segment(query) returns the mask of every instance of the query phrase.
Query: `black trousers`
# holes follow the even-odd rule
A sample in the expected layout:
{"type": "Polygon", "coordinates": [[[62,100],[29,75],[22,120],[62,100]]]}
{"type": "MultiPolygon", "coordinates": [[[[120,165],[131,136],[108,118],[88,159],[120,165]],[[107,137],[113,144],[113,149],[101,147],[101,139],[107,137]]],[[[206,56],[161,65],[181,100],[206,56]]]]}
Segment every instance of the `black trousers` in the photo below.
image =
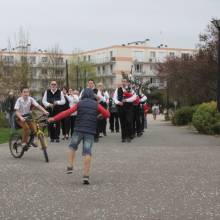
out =
{"type": "Polygon", "coordinates": [[[50,139],[54,140],[55,139],[59,139],[60,135],[60,121],[55,122],[51,123],[48,125],[48,127],[50,139]]]}
{"type": "Polygon", "coordinates": [[[98,118],[98,122],[97,126],[98,128],[97,129],[97,133],[100,134],[101,133],[106,134],[106,130],[107,120],[103,118],[98,118]]]}
{"type": "Polygon", "coordinates": [[[140,109],[140,124],[141,132],[143,132],[145,127],[145,119],[144,110],[142,106],[140,109]]]}
{"type": "Polygon", "coordinates": [[[118,112],[111,112],[109,120],[110,126],[110,130],[112,131],[117,130],[115,131],[119,132],[119,119],[118,112]]]}
{"type": "Polygon", "coordinates": [[[63,136],[69,135],[70,127],[70,117],[67,117],[61,120],[61,124],[62,132],[63,136]]]}
{"type": "Polygon", "coordinates": [[[70,131],[71,137],[74,131],[75,124],[76,116],[74,115],[75,116],[70,116],[70,131]]]}
{"type": "Polygon", "coordinates": [[[121,135],[122,139],[131,138],[132,138],[133,126],[133,104],[131,103],[124,103],[124,105],[122,106],[118,106],[118,110],[119,116],[121,127],[121,135]]]}
{"type": "Polygon", "coordinates": [[[134,105],[133,110],[134,110],[133,125],[133,135],[137,134],[136,133],[138,134],[142,132],[141,127],[141,123],[140,119],[141,115],[140,106],[138,105],[134,105]]]}
{"type": "MultiPolygon", "coordinates": [[[[48,126],[48,131],[50,138],[50,139],[54,140],[56,139],[57,141],[60,137],[60,121],[55,121],[57,122],[50,123],[48,126]]],[[[49,112],[49,117],[53,117],[54,116],[60,112],[60,110],[59,106],[55,106],[54,109],[49,108],[47,109],[49,112]]]]}

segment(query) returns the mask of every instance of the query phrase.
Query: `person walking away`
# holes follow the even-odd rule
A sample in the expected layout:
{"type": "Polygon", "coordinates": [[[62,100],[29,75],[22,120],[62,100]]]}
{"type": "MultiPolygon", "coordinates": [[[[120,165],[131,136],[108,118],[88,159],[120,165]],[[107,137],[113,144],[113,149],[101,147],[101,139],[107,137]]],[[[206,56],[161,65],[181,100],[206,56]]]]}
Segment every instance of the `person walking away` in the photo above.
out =
{"type": "Polygon", "coordinates": [[[159,114],[159,109],[157,105],[155,103],[152,108],[152,112],[154,120],[156,120],[157,114],[159,114]]]}
{"type": "MultiPolygon", "coordinates": [[[[65,103],[65,99],[63,93],[60,89],[57,88],[57,82],[55,81],[51,81],[50,85],[50,89],[46,90],[43,97],[42,102],[44,106],[45,106],[49,113],[49,116],[52,117],[60,112],[60,105],[64,105],[65,103]]],[[[60,140],[60,121],[56,121],[56,122],[49,124],[48,128],[51,142],[55,142],[53,141],[59,142],[60,140]]]]}
{"type": "Polygon", "coordinates": [[[102,114],[104,118],[108,118],[110,114],[109,111],[104,108],[99,104],[95,100],[94,93],[92,89],[86,88],[83,93],[81,99],[78,104],[75,105],[68,110],[64,111],[53,117],[47,121],[52,122],[57,121],[72,114],[73,112],[77,111],[77,113],[74,131],[71,141],[69,145],[68,159],[67,174],[73,173],[73,169],[75,160],[75,155],[79,145],[82,140],[83,142],[83,148],[82,152],[83,158],[83,184],[89,184],[89,175],[91,163],[91,159],[92,151],[91,151],[94,140],[94,135],[96,134],[97,118],[97,114],[100,113],[102,114]]]}

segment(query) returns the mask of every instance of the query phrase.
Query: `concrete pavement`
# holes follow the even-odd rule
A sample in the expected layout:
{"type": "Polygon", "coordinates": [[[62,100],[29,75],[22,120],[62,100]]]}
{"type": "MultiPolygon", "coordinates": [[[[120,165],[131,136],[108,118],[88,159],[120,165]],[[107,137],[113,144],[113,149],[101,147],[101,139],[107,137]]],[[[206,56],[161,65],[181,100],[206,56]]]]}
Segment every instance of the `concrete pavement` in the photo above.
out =
{"type": "Polygon", "coordinates": [[[119,134],[108,133],[107,137],[101,138],[99,143],[94,145],[91,175],[91,185],[87,186],[82,185],[82,168],[81,147],[78,152],[75,170],[72,175],[65,175],[67,146],[68,142],[50,144],[48,151],[51,163],[45,164],[42,153],[39,149],[31,149],[20,159],[11,158],[7,144],[0,145],[0,219],[35,220],[39,219],[66,220],[70,219],[91,220],[133,220],[137,219],[150,220],[220,220],[220,137],[201,135],[186,127],[175,127],[160,119],[153,121],[150,114],[149,127],[141,138],[136,138],[130,143],[121,143],[119,134]]]}

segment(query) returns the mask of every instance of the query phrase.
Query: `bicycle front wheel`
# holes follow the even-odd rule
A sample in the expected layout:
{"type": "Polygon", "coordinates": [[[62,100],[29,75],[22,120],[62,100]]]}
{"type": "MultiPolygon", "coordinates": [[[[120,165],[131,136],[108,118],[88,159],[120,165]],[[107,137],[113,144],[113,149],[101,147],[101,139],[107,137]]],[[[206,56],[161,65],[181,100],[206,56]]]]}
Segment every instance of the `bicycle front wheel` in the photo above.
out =
{"type": "Polygon", "coordinates": [[[46,162],[49,162],[49,159],[47,151],[47,145],[45,140],[45,136],[43,134],[39,134],[38,137],[40,142],[41,148],[43,152],[44,157],[46,162]]]}
{"type": "Polygon", "coordinates": [[[14,133],[13,133],[10,138],[9,141],[9,147],[11,154],[14,158],[21,158],[23,156],[24,152],[24,150],[22,144],[22,138],[20,134],[14,133]]]}

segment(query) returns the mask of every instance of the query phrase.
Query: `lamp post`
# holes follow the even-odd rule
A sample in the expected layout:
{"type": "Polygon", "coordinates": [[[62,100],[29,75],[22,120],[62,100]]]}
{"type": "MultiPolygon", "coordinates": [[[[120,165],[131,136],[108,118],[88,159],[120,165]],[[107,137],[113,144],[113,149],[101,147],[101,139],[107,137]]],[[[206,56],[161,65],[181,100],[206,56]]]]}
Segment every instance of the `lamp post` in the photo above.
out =
{"type": "Polygon", "coordinates": [[[218,70],[217,85],[217,108],[219,113],[220,111],[220,20],[212,20],[212,22],[214,25],[218,30],[218,56],[217,54],[218,58],[217,57],[218,62],[217,60],[218,66],[218,70]]]}
{"type": "Polygon", "coordinates": [[[69,87],[69,78],[68,65],[68,61],[66,59],[66,85],[68,89],[69,87]]]}

